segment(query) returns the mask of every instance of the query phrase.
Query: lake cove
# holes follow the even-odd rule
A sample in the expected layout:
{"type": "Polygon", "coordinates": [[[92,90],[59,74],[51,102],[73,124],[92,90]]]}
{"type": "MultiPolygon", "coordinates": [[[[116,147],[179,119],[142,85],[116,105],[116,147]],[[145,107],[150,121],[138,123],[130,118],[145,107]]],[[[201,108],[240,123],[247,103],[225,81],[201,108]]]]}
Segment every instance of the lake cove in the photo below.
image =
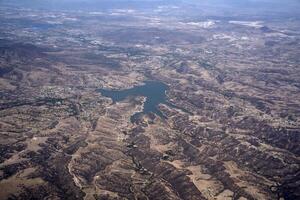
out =
{"type": "Polygon", "coordinates": [[[158,108],[158,106],[160,103],[164,104],[171,105],[166,99],[166,91],[169,87],[167,85],[161,82],[155,81],[146,81],[145,80],[144,85],[136,86],[132,88],[123,90],[113,90],[99,89],[98,91],[104,96],[108,97],[112,99],[114,103],[120,101],[121,101],[130,96],[141,96],[146,97],[146,102],[145,100],[143,111],[139,113],[137,113],[131,117],[131,121],[139,114],[146,114],[151,112],[156,114],[162,118],[164,118],[164,117],[161,112],[158,108]]]}

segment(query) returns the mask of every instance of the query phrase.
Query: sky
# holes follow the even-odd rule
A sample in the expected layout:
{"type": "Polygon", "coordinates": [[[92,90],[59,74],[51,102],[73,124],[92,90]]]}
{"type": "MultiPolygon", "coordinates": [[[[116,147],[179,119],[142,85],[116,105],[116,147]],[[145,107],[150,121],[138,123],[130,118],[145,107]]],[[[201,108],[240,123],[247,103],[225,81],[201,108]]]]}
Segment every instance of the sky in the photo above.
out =
{"type": "Polygon", "coordinates": [[[0,6],[6,4],[11,4],[25,6],[31,8],[40,8],[47,9],[51,8],[56,9],[77,9],[90,9],[97,10],[95,9],[118,8],[126,8],[126,7],[139,9],[156,7],[160,5],[173,5],[194,4],[200,6],[206,6],[225,7],[223,8],[229,7],[232,9],[256,9],[274,11],[278,11],[290,13],[300,14],[300,0],[0,0],[0,6]]]}

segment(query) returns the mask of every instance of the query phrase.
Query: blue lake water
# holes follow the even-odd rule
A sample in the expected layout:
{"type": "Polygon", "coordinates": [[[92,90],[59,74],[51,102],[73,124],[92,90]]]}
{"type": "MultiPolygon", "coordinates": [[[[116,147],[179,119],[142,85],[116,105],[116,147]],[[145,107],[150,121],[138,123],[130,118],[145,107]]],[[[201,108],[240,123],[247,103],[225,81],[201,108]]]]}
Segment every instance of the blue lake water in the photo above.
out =
{"type": "Polygon", "coordinates": [[[144,108],[142,112],[135,115],[134,116],[133,115],[131,120],[136,117],[136,115],[141,114],[146,114],[151,112],[156,114],[162,118],[164,118],[161,112],[158,108],[158,106],[160,103],[164,104],[171,105],[166,99],[166,91],[168,90],[168,86],[165,84],[161,82],[153,81],[146,81],[145,80],[144,85],[138,86],[136,86],[132,88],[123,90],[113,90],[99,89],[99,92],[104,96],[111,98],[113,102],[117,102],[121,101],[130,96],[142,96],[146,97],[146,101],[144,104],[144,108]]]}

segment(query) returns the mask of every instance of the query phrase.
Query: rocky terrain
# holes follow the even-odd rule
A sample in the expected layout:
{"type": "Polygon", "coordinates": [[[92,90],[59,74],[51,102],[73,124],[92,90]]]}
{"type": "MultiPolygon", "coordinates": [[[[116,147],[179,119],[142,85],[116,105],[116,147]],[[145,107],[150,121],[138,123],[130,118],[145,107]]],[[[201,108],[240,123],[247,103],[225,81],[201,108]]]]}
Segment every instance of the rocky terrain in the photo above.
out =
{"type": "Polygon", "coordinates": [[[95,200],[114,199],[150,199],[221,200],[225,199],[244,200],[278,199],[295,200],[300,198],[300,47],[300,24],[296,17],[287,21],[279,14],[270,20],[267,16],[236,15],[228,20],[223,12],[217,15],[195,14],[191,5],[179,5],[183,7],[159,6],[155,9],[108,9],[97,12],[41,10],[7,6],[1,6],[0,20],[0,199],[91,199],[95,200]],[[139,85],[148,80],[159,81],[169,86],[166,94],[169,104],[160,103],[159,108],[164,117],[151,113],[141,115],[133,123],[130,117],[142,110],[146,99],[141,96],[131,96],[117,103],[100,93],[98,89],[124,90],[139,85]]]}

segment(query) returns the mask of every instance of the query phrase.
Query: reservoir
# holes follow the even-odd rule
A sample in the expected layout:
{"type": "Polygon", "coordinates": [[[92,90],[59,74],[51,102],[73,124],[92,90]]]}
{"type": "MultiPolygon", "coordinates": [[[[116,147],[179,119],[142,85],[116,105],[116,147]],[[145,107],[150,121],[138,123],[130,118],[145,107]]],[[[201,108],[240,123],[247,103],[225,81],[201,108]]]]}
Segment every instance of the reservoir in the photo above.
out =
{"type": "Polygon", "coordinates": [[[113,90],[99,89],[99,92],[104,96],[108,97],[112,99],[114,103],[120,101],[121,101],[130,96],[141,96],[146,97],[146,101],[145,101],[143,110],[141,113],[137,113],[131,117],[131,121],[139,114],[146,114],[151,112],[156,114],[162,118],[164,118],[164,117],[158,108],[159,103],[170,105],[170,104],[166,99],[166,91],[169,87],[167,85],[161,82],[155,81],[146,81],[145,80],[144,85],[138,86],[133,87],[133,88],[122,90],[113,90]]]}

